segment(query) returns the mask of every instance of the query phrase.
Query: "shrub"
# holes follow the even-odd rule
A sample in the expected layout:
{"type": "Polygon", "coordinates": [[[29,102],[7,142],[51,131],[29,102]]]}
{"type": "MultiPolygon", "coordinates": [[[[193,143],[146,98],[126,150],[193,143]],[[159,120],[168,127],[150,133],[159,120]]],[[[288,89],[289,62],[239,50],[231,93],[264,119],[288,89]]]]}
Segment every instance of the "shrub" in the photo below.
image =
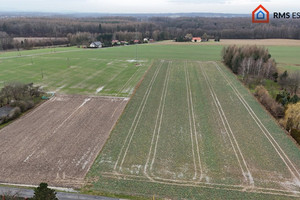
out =
{"type": "Polygon", "coordinates": [[[299,102],[295,104],[289,104],[286,109],[284,118],[281,121],[282,125],[283,124],[287,131],[291,131],[293,129],[300,130],[300,102],[299,102]]]}
{"type": "Polygon", "coordinates": [[[8,121],[8,117],[6,116],[2,116],[0,119],[0,125],[8,121]]]}
{"type": "Polygon", "coordinates": [[[12,120],[18,117],[21,113],[21,109],[19,107],[15,107],[15,108],[11,110],[8,116],[8,120],[12,120]]]}
{"type": "Polygon", "coordinates": [[[269,94],[267,90],[262,86],[260,85],[261,86],[257,86],[255,90],[255,95],[257,98],[265,107],[274,117],[279,118],[283,117],[284,115],[284,107],[280,104],[275,101],[269,94]]]}
{"type": "Polygon", "coordinates": [[[280,103],[284,106],[285,106],[290,103],[293,103],[294,104],[300,101],[300,99],[295,93],[295,95],[291,97],[290,93],[284,90],[285,91],[281,91],[278,95],[277,93],[276,100],[276,101],[280,103]]]}
{"type": "Polygon", "coordinates": [[[296,140],[299,145],[300,143],[300,130],[294,129],[292,129],[291,132],[291,136],[296,140]]]}
{"type": "Polygon", "coordinates": [[[14,104],[15,104],[14,107],[19,107],[20,108],[22,112],[24,112],[28,110],[28,106],[26,101],[20,100],[22,101],[15,101],[14,104]]]}

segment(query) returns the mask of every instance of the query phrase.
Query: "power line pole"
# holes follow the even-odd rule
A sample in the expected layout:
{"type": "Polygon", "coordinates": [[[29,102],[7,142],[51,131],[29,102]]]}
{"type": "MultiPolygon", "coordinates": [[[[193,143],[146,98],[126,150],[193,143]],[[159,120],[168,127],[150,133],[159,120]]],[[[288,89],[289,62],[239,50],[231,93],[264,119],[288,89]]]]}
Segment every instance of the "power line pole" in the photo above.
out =
{"type": "Polygon", "coordinates": [[[137,30],[137,26],[136,28],[136,45],[135,43],[136,49],[136,55],[135,62],[136,60],[136,65],[138,65],[137,60],[137,45],[138,37],[137,30]]]}

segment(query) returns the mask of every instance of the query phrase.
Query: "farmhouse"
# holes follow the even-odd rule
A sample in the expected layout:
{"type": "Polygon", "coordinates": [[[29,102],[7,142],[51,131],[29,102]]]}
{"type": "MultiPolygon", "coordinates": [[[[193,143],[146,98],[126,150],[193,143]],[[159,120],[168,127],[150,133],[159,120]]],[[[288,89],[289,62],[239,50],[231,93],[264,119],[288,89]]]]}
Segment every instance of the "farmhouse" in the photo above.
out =
{"type": "Polygon", "coordinates": [[[192,42],[201,42],[201,37],[193,37],[192,40],[192,42]]]}
{"type": "Polygon", "coordinates": [[[94,41],[96,42],[92,42],[89,47],[92,48],[102,48],[102,43],[99,41],[94,41]]]}

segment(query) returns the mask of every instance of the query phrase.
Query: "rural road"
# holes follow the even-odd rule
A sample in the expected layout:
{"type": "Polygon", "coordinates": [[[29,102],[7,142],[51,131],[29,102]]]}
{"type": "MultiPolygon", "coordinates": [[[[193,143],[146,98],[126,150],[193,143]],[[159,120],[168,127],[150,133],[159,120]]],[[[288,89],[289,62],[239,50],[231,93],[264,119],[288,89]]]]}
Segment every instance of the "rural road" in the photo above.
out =
{"type": "MultiPolygon", "coordinates": [[[[114,198],[113,198],[97,196],[85,195],[81,194],[71,193],[57,192],[57,195],[56,195],[59,200],[118,200],[114,198]]],[[[18,194],[18,196],[28,198],[33,197],[34,193],[35,192],[31,189],[16,188],[8,187],[0,187],[0,196],[3,194],[9,194],[13,195],[14,194],[18,194]]]]}

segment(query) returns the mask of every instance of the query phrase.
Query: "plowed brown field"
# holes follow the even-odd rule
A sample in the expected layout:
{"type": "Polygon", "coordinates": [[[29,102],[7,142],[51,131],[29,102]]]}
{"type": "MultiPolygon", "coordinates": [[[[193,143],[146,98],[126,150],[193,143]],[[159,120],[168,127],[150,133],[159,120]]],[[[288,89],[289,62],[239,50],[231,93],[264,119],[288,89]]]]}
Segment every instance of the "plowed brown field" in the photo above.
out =
{"type": "Polygon", "coordinates": [[[86,174],[108,137],[110,132],[123,110],[127,102],[126,98],[95,97],[63,95],[59,95],[46,102],[39,107],[0,131],[0,182],[7,183],[38,184],[43,181],[55,186],[68,186],[77,187],[81,185],[86,174]]]}

